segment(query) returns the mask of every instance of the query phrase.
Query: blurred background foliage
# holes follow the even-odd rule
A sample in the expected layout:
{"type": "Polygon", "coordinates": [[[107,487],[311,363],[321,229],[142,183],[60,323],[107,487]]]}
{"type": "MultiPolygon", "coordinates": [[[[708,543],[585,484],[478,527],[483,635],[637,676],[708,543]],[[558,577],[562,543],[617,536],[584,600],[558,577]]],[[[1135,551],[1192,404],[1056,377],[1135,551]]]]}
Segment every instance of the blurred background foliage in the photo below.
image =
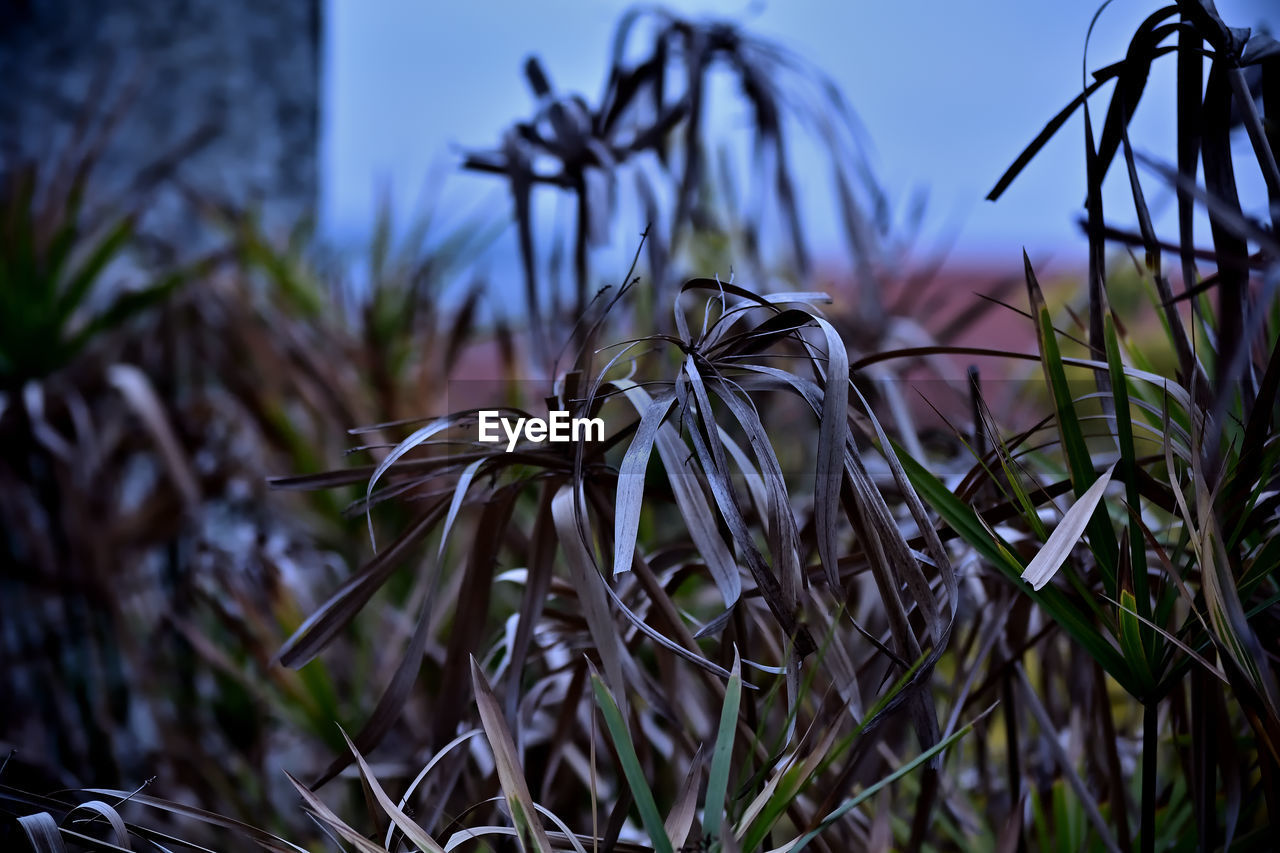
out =
{"type": "Polygon", "coordinates": [[[196,258],[163,249],[137,227],[148,194],[95,196],[95,167],[113,118],[88,112],[85,135],[0,180],[0,745],[0,841],[16,849],[351,849],[1097,850],[1269,849],[1280,759],[1275,411],[1280,383],[1277,244],[1280,48],[1266,35],[1229,27],[1200,0],[1153,10],[1123,61],[1094,71],[1088,91],[1113,83],[1109,97],[1069,103],[993,188],[996,198],[1072,112],[1085,110],[1087,274],[1043,289],[1031,258],[977,298],[947,282],[945,258],[921,259],[866,162],[856,118],[832,82],[802,59],[733,25],[644,8],[621,18],[601,99],[562,94],[536,59],[524,67],[535,110],[460,164],[501,180],[507,203],[460,222],[428,206],[408,225],[381,205],[366,253],[356,263],[325,248],[305,221],[281,236],[253,210],[182,188],[212,239],[196,258]],[[839,283],[810,256],[790,151],[796,134],[820,149],[847,240],[850,275],[839,283]],[[476,405],[529,416],[560,408],[606,419],[606,441],[496,448],[474,441],[476,405]],[[1178,63],[1179,162],[1146,161],[1126,130],[1154,61],[1178,63]],[[711,73],[727,73],[750,115],[751,170],[735,173],[705,112],[711,73]],[[517,232],[522,286],[488,286],[483,251],[507,227],[517,232]],[[1109,167],[1131,186],[1138,233],[1109,228],[1100,190],[1109,167]],[[591,248],[639,222],[631,270],[595,269],[591,248]],[[1181,214],[1177,237],[1155,234],[1144,201],[1153,184],[1175,191],[1181,214]],[[1241,208],[1234,174],[1256,169],[1271,195],[1270,219],[1241,208]],[[537,220],[534,192],[564,197],[566,217],[537,220]],[[1209,211],[1209,241],[1197,240],[1193,207],[1209,211]]]}

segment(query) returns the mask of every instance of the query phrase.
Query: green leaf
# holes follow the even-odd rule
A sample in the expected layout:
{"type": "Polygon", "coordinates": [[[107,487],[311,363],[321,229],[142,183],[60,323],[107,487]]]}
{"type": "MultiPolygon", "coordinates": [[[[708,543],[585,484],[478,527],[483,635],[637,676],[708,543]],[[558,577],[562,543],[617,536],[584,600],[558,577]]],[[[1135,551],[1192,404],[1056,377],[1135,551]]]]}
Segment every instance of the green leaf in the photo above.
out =
{"type": "MultiPolygon", "coordinates": [[[[1138,467],[1128,389],[1113,316],[1109,310],[1104,317],[1104,335],[1114,404],[1116,437],[1120,453],[1119,468],[1121,479],[1124,483],[1126,503],[1136,512],[1140,512],[1141,500],[1138,485],[1138,467]]],[[[1148,579],[1146,550],[1142,533],[1135,529],[1135,520],[1130,512],[1126,539],[1129,545],[1129,562],[1137,613],[1146,618],[1151,618],[1151,599],[1148,579]]],[[[1139,627],[1139,633],[1148,660],[1159,660],[1159,637],[1145,627],[1139,627]]]]}
{"type": "MultiPolygon", "coordinates": [[[[1077,498],[1081,498],[1096,479],[1091,453],[1083,435],[1050,315],[1028,256],[1024,250],[1024,269],[1033,316],[1037,317],[1037,331],[1042,367],[1053,397],[1060,439],[1077,498]]],[[[1115,590],[1118,547],[1115,532],[1105,516],[1095,516],[1087,526],[1091,544],[1108,593],[1115,590]]]]}
{"type": "Polygon", "coordinates": [[[1023,592],[1039,605],[1119,683],[1132,694],[1134,681],[1123,657],[1098,631],[1090,613],[1055,587],[1049,586],[1037,591],[1019,582],[1024,568],[1008,546],[982,522],[973,508],[958,498],[916,460],[898,449],[900,459],[915,489],[959,536],[1008,578],[1016,581],[1023,592]]]}
{"type": "Polygon", "coordinates": [[[735,656],[730,678],[726,686],[725,698],[713,753],[703,813],[703,832],[713,838],[718,836],[725,806],[731,762],[741,696],[742,684],[740,656],[735,648],[735,656]]]}
{"type": "Polygon", "coordinates": [[[624,776],[631,790],[644,827],[658,853],[674,853],[671,842],[666,833],[663,820],[659,812],[652,792],[645,777],[625,722],[604,681],[594,669],[591,674],[592,689],[603,716],[621,765],[624,776]]]}
{"type": "Polygon", "coordinates": [[[1151,667],[1143,644],[1141,623],[1135,614],[1137,605],[1134,594],[1125,588],[1120,593],[1120,605],[1118,609],[1119,641],[1124,654],[1142,689],[1147,692],[1154,683],[1151,667]]]}
{"type": "Polygon", "coordinates": [[[65,325],[88,296],[101,281],[101,275],[110,264],[120,256],[134,235],[134,217],[125,217],[115,224],[89,252],[58,295],[55,318],[59,326],[65,325]]]}

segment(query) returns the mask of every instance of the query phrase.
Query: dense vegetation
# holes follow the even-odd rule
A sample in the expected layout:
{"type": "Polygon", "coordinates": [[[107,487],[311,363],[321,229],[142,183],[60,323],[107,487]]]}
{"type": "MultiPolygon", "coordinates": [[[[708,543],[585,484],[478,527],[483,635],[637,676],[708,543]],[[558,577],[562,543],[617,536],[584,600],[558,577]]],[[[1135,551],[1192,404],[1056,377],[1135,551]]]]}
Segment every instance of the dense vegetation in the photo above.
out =
{"type": "Polygon", "coordinates": [[[1026,297],[964,304],[953,322],[930,322],[890,295],[910,256],[859,147],[860,130],[833,84],[796,57],[733,26],[644,9],[623,18],[600,101],[560,94],[536,60],[524,69],[538,109],[463,165],[506,182],[512,206],[486,221],[401,228],[383,211],[360,280],[316,248],[306,229],[273,242],[246,211],[206,210],[227,247],[159,270],[136,223],[142,199],[93,198],[98,139],[6,175],[0,198],[0,655],[0,738],[15,748],[0,770],[0,843],[15,849],[521,850],[1269,850],[1280,774],[1278,396],[1280,389],[1280,126],[1280,44],[1225,24],[1206,0],[1154,10],[1120,62],[1100,68],[994,186],[994,200],[1074,113],[1085,117],[1087,276],[1064,310],[1051,310],[1029,259],[1020,263],[1026,297]],[[853,285],[834,302],[816,291],[790,154],[795,133],[820,146],[848,236],[853,285]],[[529,418],[557,409],[605,420],[604,442],[480,444],[475,406],[529,418]],[[1127,130],[1154,62],[1177,63],[1178,162],[1146,160],[1127,130]],[[509,213],[522,261],[522,321],[497,320],[469,266],[509,213]],[[1015,362],[1041,368],[1022,397],[1039,421],[1014,432],[987,403],[979,369],[955,381],[953,367],[973,362],[999,373],[1015,362]],[[711,75],[729,73],[752,119],[750,168],[737,168],[708,120],[711,75]],[[1036,353],[957,346],[954,337],[986,310],[1035,330],[1036,353]],[[1177,191],[1179,233],[1157,234],[1143,199],[1153,182],[1177,191]],[[1130,185],[1138,231],[1114,227],[1101,203],[1106,175],[1130,185]],[[593,269],[591,247],[615,239],[638,245],[631,270],[593,269]],[[1263,218],[1242,207],[1236,174],[1260,173],[1271,203],[1263,218]],[[535,222],[535,193],[562,194],[573,211],[564,222],[535,222]],[[1195,232],[1197,206],[1209,214],[1208,249],[1195,232]],[[1247,136],[1251,157],[1233,159],[1232,134],[1247,136]],[[1104,115],[1086,98],[1110,86],[1104,115]]]}

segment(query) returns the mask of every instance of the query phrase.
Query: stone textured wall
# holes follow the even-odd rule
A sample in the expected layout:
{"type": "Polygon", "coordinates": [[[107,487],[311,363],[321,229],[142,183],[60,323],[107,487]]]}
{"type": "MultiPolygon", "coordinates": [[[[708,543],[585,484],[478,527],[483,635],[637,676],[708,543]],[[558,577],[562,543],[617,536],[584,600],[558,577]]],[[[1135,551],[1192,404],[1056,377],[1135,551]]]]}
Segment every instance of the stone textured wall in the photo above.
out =
{"type": "Polygon", "coordinates": [[[148,199],[145,229],[172,244],[208,243],[209,230],[201,228],[194,206],[175,188],[178,181],[204,197],[236,205],[257,205],[269,227],[287,226],[312,210],[316,199],[320,54],[320,0],[0,0],[0,172],[26,156],[45,161],[65,146],[88,110],[102,119],[112,104],[124,104],[96,175],[98,194],[122,192],[185,142],[202,139],[199,149],[175,160],[174,180],[148,199]]]}

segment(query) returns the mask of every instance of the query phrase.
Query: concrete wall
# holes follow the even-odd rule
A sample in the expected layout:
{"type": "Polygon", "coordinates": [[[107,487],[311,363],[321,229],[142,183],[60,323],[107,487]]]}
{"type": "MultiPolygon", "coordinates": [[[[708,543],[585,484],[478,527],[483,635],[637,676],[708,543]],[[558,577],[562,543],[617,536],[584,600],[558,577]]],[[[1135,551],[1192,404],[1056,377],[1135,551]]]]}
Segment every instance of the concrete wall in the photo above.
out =
{"type": "MultiPolygon", "coordinates": [[[[313,208],[316,199],[320,54],[320,0],[0,0],[0,171],[33,154],[44,163],[63,148],[89,107],[101,119],[113,103],[124,105],[97,175],[99,194],[120,192],[204,128],[204,144],[193,154],[179,158],[174,177],[200,194],[236,205],[259,204],[269,226],[286,226],[313,208]]],[[[192,206],[170,185],[148,199],[147,230],[177,245],[209,242],[192,206]]]]}

